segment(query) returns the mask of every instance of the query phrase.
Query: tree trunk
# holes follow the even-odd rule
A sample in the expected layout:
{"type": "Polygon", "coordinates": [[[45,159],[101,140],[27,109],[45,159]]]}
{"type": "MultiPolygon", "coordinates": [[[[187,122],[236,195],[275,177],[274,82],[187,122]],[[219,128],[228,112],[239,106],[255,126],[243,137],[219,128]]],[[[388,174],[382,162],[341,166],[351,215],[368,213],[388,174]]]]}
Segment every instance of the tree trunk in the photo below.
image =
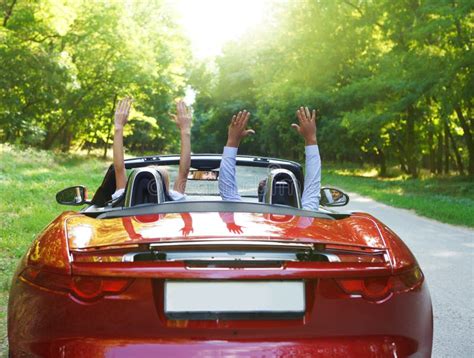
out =
{"type": "Polygon", "coordinates": [[[455,138],[452,133],[449,129],[449,126],[448,129],[448,133],[452,147],[456,161],[457,167],[460,175],[465,175],[463,162],[461,156],[459,152],[458,146],[457,146],[455,138]]]}
{"type": "Polygon", "coordinates": [[[408,172],[411,176],[416,177],[418,176],[417,167],[417,158],[415,138],[415,112],[414,107],[410,105],[407,110],[406,129],[406,147],[408,172]]]}
{"type": "Polygon", "coordinates": [[[442,174],[443,160],[443,137],[441,132],[439,132],[437,137],[438,141],[437,146],[437,156],[436,167],[436,171],[438,175],[442,174]]]}
{"type": "Polygon", "coordinates": [[[11,4],[5,12],[4,18],[3,21],[3,27],[6,27],[9,20],[13,12],[13,10],[17,2],[17,0],[13,0],[11,4]]]}
{"type": "Polygon", "coordinates": [[[398,149],[398,154],[397,156],[400,164],[400,168],[404,173],[408,174],[408,171],[406,163],[406,155],[405,155],[403,146],[401,142],[394,137],[396,136],[391,136],[391,141],[395,144],[398,149]]]}
{"type": "Polygon", "coordinates": [[[433,124],[430,119],[429,123],[427,141],[428,141],[429,153],[429,168],[431,173],[435,175],[436,169],[436,155],[434,145],[434,141],[433,124]]]}
{"type": "Polygon", "coordinates": [[[405,161],[400,158],[399,162],[400,164],[400,168],[405,174],[409,174],[409,171],[407,166],[405,162],[405,161]]]}
{"type": "Polygon", "coordinates": [[[7,126],[4,130],[4,141],[8,143],[9,143],[14,139],[13,136],[13,132],[10,126],[7,126]]]}
{"type": "Polygon", "coordinates": [[[62,133],[63,137],[61,144],[61,151],[65,153],[68,152],[69,152],[71,145],[73,137],[73,130],[70,129],[72,128],[65,128],[62,133]]]}
{"type": "Polygon", "coordinates": [[[85,139],[78,145],[77,150],[80,151],[84,150],[86,147],[88,142],[87,139],[85,139]]]}
{"type": "Polygon", "coordinates": [[[446,122],[444,122],[444,154],[445,158],[444,167],[444,172],[445,174],[449,174],[450,166],[449,167],[450,162],[449,157],[449,128],[446,122]]]}
{"type": "Polygon", "coordinates": [[[471,119],[465,118],[460,107],[458,105],[454,108],[464,133],[463,135],[466,145],[468,149],[468,173],[470,176],[474,176],[474,141],[472,132],[468,121],[471,121],[471,119]]]}
{"type": "Polygon", "coordinates": [[[386,159],[385,154],[382,148],[377,147],[376,152],[377,156],[377,160],[380,168],[379,169],[379,175],[383,177],[385,177],[387,176],[387,172],[386,159]]]}
{"type": "Polygon", "coordinates": [[[51,149],[56,139],[63,131],[67,126],[68,125],[68,121],[67,120],[54,132],[52,132],[51,126],[49,123],[46,137],[43,143],[43,149],[47,150],[51,149]]]}

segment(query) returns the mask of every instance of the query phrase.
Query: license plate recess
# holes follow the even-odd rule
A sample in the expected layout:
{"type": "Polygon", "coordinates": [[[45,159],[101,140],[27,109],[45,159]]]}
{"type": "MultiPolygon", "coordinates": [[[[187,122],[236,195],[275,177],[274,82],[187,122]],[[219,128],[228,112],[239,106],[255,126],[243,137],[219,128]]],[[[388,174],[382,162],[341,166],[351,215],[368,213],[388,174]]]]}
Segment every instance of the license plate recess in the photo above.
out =
{"type": "Polygon", "coordinates": [[[304,281],[300,280],[273,281],[198,280],[193,281],[177,280],[166,280],[164,288],[164,307],[165,315],[170,319],[203,320],[228,319],[295,319],[300,318],[304,315],[306,306],[304,281]]]}

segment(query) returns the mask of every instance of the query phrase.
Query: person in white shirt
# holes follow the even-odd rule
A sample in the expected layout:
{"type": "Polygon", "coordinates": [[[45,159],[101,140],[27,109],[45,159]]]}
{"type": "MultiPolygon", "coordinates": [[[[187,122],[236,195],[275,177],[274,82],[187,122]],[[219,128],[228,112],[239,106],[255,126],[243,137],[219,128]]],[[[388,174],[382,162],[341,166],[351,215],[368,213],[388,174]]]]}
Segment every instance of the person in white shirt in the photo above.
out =
{"type": "MultiPolygon", "coordinates": [[[[298,119],[298,124],[295,123],[291,125],[305,139],[305,150],[306,156],[305,167],[305,183],[302,198],[302,205],[303,209],[317,211],[319,208],[321,181],[321,161],[317,142],[316,129],[316,110],[311,111],[306,107],[300,107],[296,112],[298,119]]],[[[247,129],[247,124],[251,113],[244,110],[233,116],[228,129],[228,139],[223,151],[220,167],[218,187],[220,194],[223,200],[228,201],[241,201],[236,180],[236,157],[239,145],[242,139],[247,136],[256,133],[251,129],[247,129]]]]}
{"type": "MultiPolygon", "coordinates": [[[[173,119],[180,130],[181,140],[181,148],[179,170],[172,191],[169,187],[169,175],[166,169],[157,166],[153,166],[156,170],[160,172],[164,180],[168,196],[174,201],[186,200],[185,191],[186,185],[191,163],[191,129],[192,117],[190,112],[183,101],[177,102],[177,115],[172,115],[173,119]]],[[[126,98],[119,102],[115,113],[114,126],[113,160],[116,182],[116,190],[112,196],[112,200],[116,200],[121,197],[124,193],[127,181],[126,170],[124,160],[123,135],[123,128],[127,123],[132,103],[132,98],[126,98]]]]}

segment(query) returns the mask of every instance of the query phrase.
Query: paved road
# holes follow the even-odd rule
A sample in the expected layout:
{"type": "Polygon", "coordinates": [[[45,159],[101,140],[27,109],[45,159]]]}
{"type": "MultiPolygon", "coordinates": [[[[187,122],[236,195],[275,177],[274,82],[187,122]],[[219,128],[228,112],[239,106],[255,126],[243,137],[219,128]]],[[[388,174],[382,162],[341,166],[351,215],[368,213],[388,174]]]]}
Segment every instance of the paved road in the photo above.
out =
{"type": "Polygon", "coordinates": [[[350,193],[351,203],[343,208],[352,211],[360,210],[370,213],[385,223],[401,237],[414,253],[426,277],[430,290],[434,312],[434,336],[433,357],[474,357],[474,230],[446,224],[418,216],[412,211],[394,208],[355,194],[350,193]]]}

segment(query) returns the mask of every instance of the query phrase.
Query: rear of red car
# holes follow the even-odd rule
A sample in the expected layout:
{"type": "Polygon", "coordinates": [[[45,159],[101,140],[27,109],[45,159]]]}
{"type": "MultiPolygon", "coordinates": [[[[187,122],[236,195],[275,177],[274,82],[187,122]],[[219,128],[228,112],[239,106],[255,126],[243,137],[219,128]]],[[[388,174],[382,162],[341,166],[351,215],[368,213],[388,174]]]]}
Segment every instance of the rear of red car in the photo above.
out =
{"type": "Polygon", "coordinates": [[[335,221],[280,217],[251,214],[235,214],[232,230],[228,229],[228,220],[219,223],[217,212],[160,217],[99,220],[66,214],[56,220],[37,240],[19,268],[12,286],[9,311],[9,341],[12,355],[63,356],[183,356],[273,356],[382,357],[431,356],[432,316],[430,299],[423,275],[411,253],[393,233],[370,217],[361,215],[335,221]],[[182,231],[190,219],[193,230],[182,231]]]}

